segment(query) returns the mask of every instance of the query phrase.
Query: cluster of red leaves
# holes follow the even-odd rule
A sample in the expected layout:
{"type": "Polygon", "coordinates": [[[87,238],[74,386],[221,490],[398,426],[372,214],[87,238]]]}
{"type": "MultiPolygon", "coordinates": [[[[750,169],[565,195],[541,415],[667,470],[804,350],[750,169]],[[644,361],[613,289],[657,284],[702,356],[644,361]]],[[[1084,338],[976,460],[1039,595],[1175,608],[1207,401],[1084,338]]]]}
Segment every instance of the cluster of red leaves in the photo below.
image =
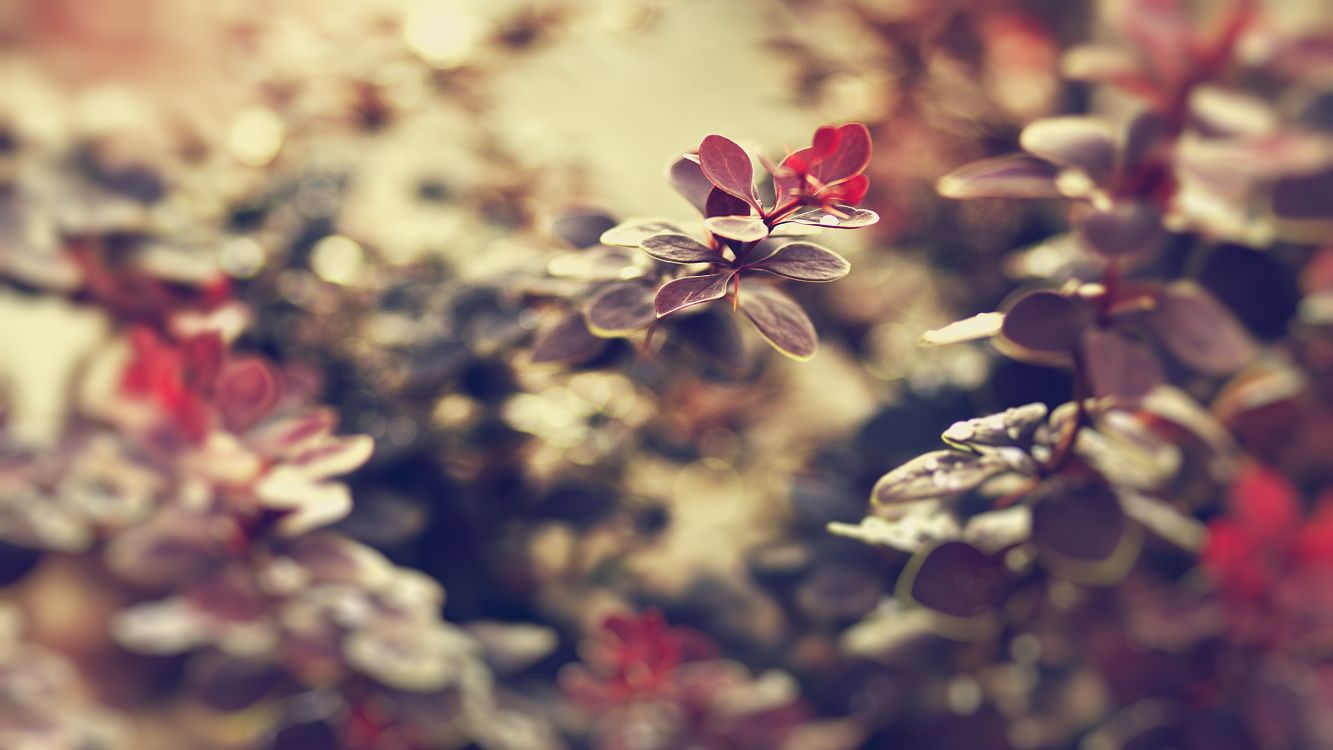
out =
{"type": "Polygon", "coordinates": [[[190,442],[198,443],[217,423],[232,432],[240,432],[258,422],[277,404],[281,389],[277,374],[265,360],[254,356],[235,356],[228,353],[221,336],[215,332],[199,334],[178,342],[166,340],[151,328],[140,326],[130,330],[132,357],[123,374],[121,388],[126,395],[150,400],[169,417],[171,427],[190,442]]]}
{"type": "Polygon", "coordinates": [[[1245,635],[1256,635],[1272,643],[1301,633],[1307,625],[1319,625],[1308,618],[1321,601],[1328,607],[1326,595],[1333,590],[1333,492],[1321,495],[1312,513],[1306,513],[1297,490],[1281,473],[1257,466],[1245,470],[1231,487],[1228,516],[1211,522],[1209,540],[1201,558],[1205,570],[1220,589],[1233,625],[1245,635]]]}
{"type": "Polygon", "coordinates": [[[631,704],[639,700],[674,699],[678,686],[678,670],[684,663],[718,656],[718,649],[706,636],[688,628],[670,626],[658,610],[647,610],[639,615],[609,615],[602,624],[600,631],[587,645],[582,665],[574,665],[561,676],[563,689],[573,700],[590,711],[602,711],[631,704]]]}

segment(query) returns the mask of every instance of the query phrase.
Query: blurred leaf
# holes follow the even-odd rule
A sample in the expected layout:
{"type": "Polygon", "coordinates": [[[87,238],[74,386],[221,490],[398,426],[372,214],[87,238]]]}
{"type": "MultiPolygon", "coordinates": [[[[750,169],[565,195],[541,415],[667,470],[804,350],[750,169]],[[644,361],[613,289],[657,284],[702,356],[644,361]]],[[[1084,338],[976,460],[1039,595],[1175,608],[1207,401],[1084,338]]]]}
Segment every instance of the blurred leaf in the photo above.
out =
{"type": "Polygon", "coordinates": [[[847,275],[851,268],[850,263],[833,251],[815,244],[798,242],[784,245],[771,255],[757,262],[748,264],[747,268],[762,270],[796,280],[814,282],[827,282],[839,279],[847,275]]]}
{"type": "Polygon", "coordinates": [[[1123,202],[1106,211],[1097,210],[1087,215],[1079,222],[1076,231],[1084,247],[1105,257],[1113,258],[1140,252],[1149,252],[1160,248],[1166,242],[1167,234],[1162,225],[1160,213],[1151,205],[1138,202],[1123,202]]]}
{"type": "Polygon", "coordinates": [[[668,172],[669,180],[678,193],[682,196],[701,213],[706,214],[706,203],[709,196],[714,187],[704,174],[696,157],[692,155],[678,157],[670,166],[668,172]]]}
{"type": "Polygon", "coordinates": [[[607,285],[590,300],[584,311],[584,316],[589,330],[598,337],[611,338],[628,336],[648,328],[656,319],[654,304],[654,289],[645,283],[631,281],[607,285]]]}
{"type": "Polygon", "coordinates": [[[1015,445],[1027,442],[1038,427],[1045,423],[1048,412],[1046,404],[1034,403],[1008,409],[1000,413],[953,423],[941,436],[946,443],[962,448],[970,446],[996,446],[1015,445]]]}
{"type": "Polygon", "coordinates": [[[1178,283],[1167,287],[1160,296],[1151,318],[1152,325],[1164,347],[1182,362],[1206,374],[1223,375],[1236,371],[1253,360],[1258,352],[1255,342],[1232,314],[1203,288],[1191,283],[1178,283]]]}
{"type": "Polygon", "coordinates": [[[645,272],[642,267],[635,268],[635,253],[624,247],[612,247],[596,246],[584,250],[563,252],[551,258],[547,265],[547,273],[552,276],[587,281],[607,281],[625,279],[627,275],[640,276],[645,272]]]}
{"type": "Polygon", "coordinates": [[[921,455],[887,473],[877,481],[872,491],[872,503],[886,505],[930,499],[947,499],[972,489],[994,476],[1010,470],[1009,462],[992,453],[975,453],[952,450],[938,450],[921,455]]]}
{"type": "Polygon", "coordinates": [[[947,541],[914,557],[900,579],[899,588],[913,601],[933,611],[955,618],[967,620],[983,616],[991,612],[1002,604],[1010,587],[1009,575],[1002,562],[961,541],[947,541]]]}
{"type": "Polygon", "coordinates": [[[1107,582],[1118,579],[1136,558],[1141,536],[1125,516],[1115,492],[1101,477],[1057,478],[1048,479],[1034,495],[1032,507],[1032,539],[1044,561],[1062,575],[1082,581],[1107,582]]]}
{"type": "Polygon", "coordinates": [[[719,262],[721,258],[719,252],[685,235],[679,234],[659,234],[644,240],[641,246],[644,251],[656,259],[670,263],[685,264],[705,262],[719,262]]]}
{"type": "Polygon", "coordinates": [[[1116,331],[1105,331],[1090,327],[1085,333],[1083,343],[1083,354],[1089,380],[1095,396],[1114,396],[1134,402],[1140,399],[1166,380],[1155,355],[1145,346],[1116,331]]]}
{"type": "Polygon", "coordinates": [[[708,309],[696,315],[691,315],[678,320],[673,319],[672,335],[710,359],[729,373],[738,373],[748,365],[751,359],[735,316],[724,310],[708,309]]]}
{"type": "Polygon", "coordinates": [[[664,233],[685,234],[685,230],[676,223],[669,220],[650,218],[639,218],[625,221],[602,234],[600,242],[606,245],[633,248],[638,248],[644,240],[652,236],[664,233]]]}
{"type": "Polygon", "coordinates": [[[232,432],[241,432],[256,423],[275,406],[280,395],[280,388],[277,376],[270,365],[260,357],[239,357],[233,359],[225,365],[214,386],[214,399],[225,426],[232,432]]]}
{"type": "Polygon", "coordinates": [[[754,217],[720,216],[706,219],[704,224],[710,232],[722,237],[742,242],[752,242],[764,239],[769,233],[769,229],[762,219],[754,217]]]}
{"type": "Polygon", "coordinates": [[[603,349],[605,342],[590,332],[582,315],[576,311],[567,312],[555,325],[538,334],[533,344],[529,360],[534,363],[574,363],[590,359],[603,349]]]}
{"type": "Polygon", "coordinates": [[[592,210],[569,210],[554,218],[551,228],[552,233],[575,248],[586,248],[599,244],[602,235],[617,225],[615,219],[605,212],[592,210]]]}
{"type": "Polygon", "coordinates": [[[799,361],[808,360],[814,356],[818,345],[818,338],[813,325],[799,304],[781,292],[765,285],[752,285],[745,288],[740,303],[740,308],[769,343],[780,352],[799,361]]]}
{"type": "Polygon", "coordinates": [[[1003,312],[988,312],[978,314],[968,318],[951,323],[941,328],[927,331],[919,339],[920,344],[926,346],[940,346],[992,337],[1000,332],[1005,316],[1003,312]]]}
{"type": "Polygon", "coordinates": [[[1036,355],[1038,363],[1048,363],[1054,354],[1058,361],[1072,353],[1078,346],[1084,330],[1092,323],[1092,313],[1084,302],[1055,291],[1042,290],[1027,294],[1017,300],[1005,314],[1001,329],[1003,340],[1036,355]]]}
{"type": "Polygon", "coordinates": [[[969,163],[938,179],[936,190],[945,197],[957,199],[990,198],[1048,198],[1061,196],[1055,185],[1058,169],[1049,163],[1021,154],[1010,154],[969,163]]]}
{"type": "Polygon", "coordinates": [[[1062,166],[1077,167],[1087,174],[1095,184],[1104,184],[1110,177],[1114,166],[1116,150],[1111,131],[1106,123],[1096,118],[1084,116],[1067,116],[1042,119],[1029,124],[1021,133],[1020,142],[1025,151],[1062,166]]]}
{"type": "Polygon", "coordinates": [[[723,136],[713,134],[705,137],[699,147],[699,161],[703,173],[712,184],[759,210],[760,206],[756,197],[753,181],[753,166],[748,155],[742,147],[723,136]]]}
{"type": "Polygon", "coordinates": [[[656,292],[654,306],[657,317],[661,318],[683,308],[719,299],[725,296],[728,284],[734,275],[734,271],[729,270],[719,273],[685,277],[668,282],[656,292]]]}
{"type": "Polygon", "coordinates": [[[899,504],[900,513],[892,518],[868,516],[856,524],[830,522],[827,527],[829,532],[839,536],[857,539],[868,544],[884,546],[910,553],[915,553],[928,546],[960,537],[961,529],[952,513],[943,510],[938,502],[925,501],[899,504]]]}

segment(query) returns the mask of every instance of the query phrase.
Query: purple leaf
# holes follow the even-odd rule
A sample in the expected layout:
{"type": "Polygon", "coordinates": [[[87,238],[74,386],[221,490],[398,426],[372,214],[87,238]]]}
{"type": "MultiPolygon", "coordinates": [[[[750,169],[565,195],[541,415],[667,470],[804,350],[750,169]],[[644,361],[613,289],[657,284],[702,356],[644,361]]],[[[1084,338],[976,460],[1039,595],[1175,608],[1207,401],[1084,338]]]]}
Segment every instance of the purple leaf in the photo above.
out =
{"type": "Polygon", "coordinates": [[[534,363],[574,363],[590,359],[603,349],[605,342],[589,331],[582,315],[576,312],[569,312],[553,326],[538,335],[531,352],[530,361],[534,363]]]}
{"type": "Polygon", "coordinates": [[[747,266],[796,280],[815,282],[827,282],[839,279],[847,275],[850,270],[850,263],[833,251],[814,244],[797,242],[784,245],[771,255],[747,266]]]}
{"type": "Polygon", "coordinates": [[[1095,396],[1115,396],[1132,402],[1146,395],[1154,388],[1166,380],[1155,355],[1143,345],[1128,338],[1119,332],[1101,330],[1091,326],[1085,332],[1083,343],[1084,360],[1095,396]]]}
{"type": "Polygon", "coordinates": [[[727,286],[735,272],[729,270],[724,272],[697,276],[690,276],[671,281],[662,286],[655,295],[654,306],[657,317],[660,318],[684,308],[722,298],[726,294],[727,286]]]}
{"type": "Polygon", "coordinates": [[[750,204],[720,189],[714,187],[709,192],[704,209],[705,218],[720,216],[749,216],[751,212],[750,204]]]}
{"type": "Polygon", "coordinates": [[[1161,216],[1156,208],[1146,203],[1129,202],[1119,204],[1106,211],[1094,211],[1083,219],[1077,227],[1077,234],[1084,247],[1103,256],[1112,258],[1136,253],[1156,250],[1164,244],[1167,234],[1161,223],[1161,216]]]}
{"type": "Polygon", "coordinates": [[[699,148],[700,165],[703,173],[712,184],[759,210],[759,206],[753,184],[753,168],[749,156],[744,149],[734,142],[722,136],[713,134],[704,138],[699,148]]]}
{"type": "Polygon", "coordinates": [[[682,196],[701,213],[705,212],[706,200],[714,187],[704,174],[695,155],[685,155],[677,158],[670,166],[668,170],[668,176],[671,183],[678,193],[682,196]]]}
{"type": "Polygon", "coordinates": [[[785,221],[824,228],[847,229],[854,229],[869,226],[878,222],[879,218],[878,214],[871,210],[838,205],[836,209],[844,215],[840,217],[820,209],[798,213],[785,221]]]}
{"type": "Polygon", "coordinates": [[[571,210],[561,214],[552,223],[551,232],[570,245],[577,248],[586,248],[598,244],[603,233],[616,226],[617,222],[604,212],[589,210],[571,210]]]}
{"type": "Polygon", "coordinates": [[[752,285],[744,290],[740,302],[741,309],[770,344],[784,354],[800,361],[810,360],[817,350],[818,339],[813,325],[801,307],[793,300],[784,294],[766,285],[752,285]]]}
{"type": "Polygon", "coordinates": [[[1103,121],[1090,117],[1068,116],[1048,118],[1036,121],[1026,127],[1020,137],[1020,143],[1027,152],[1062,166],[1080,167],[1095,183],[1102,184],[1110,177],[1114,164],[1116,150],[1110,129],[1103,121]]]}
{"type": "Polygon", "coordinates": [[[654,296],[652,287],[640,282],[629,281],[607,285],[591,299],[583,313],[589,330],[596,336],[610,338],[629,336],[647,328],[655,321],[654,296]]]}
{"type": "Polygon", "coordinates": [[[601,244],[620,247],[638,248],[645,239],[658,234],[667,233],[683,234],[684,230],[677,223],[663,219],[641,218],[628,220],[604,232],[600,239],[601,244]]]}
{"type": "Polygon", "coordinates": [[[1194,284],[1184,283],[1168,287],[1161,295],[1151,315],[1151,322],[1163,346],[1182,362],[1202,372],[1213,375],[1225,375],[1234,372],[1254,359],[1257,353],[1255,343],[1233,314],[1204,289],[1194,284]]]}
{"type": "Polygon", "coordinates": [[[662,234],[645,239],[641,246],[646,253],[659,260],[671,263],[684,264],[704,262],[717,262],[721,260],[720,254],[711,248],[685,235],[677,234],[662,234]]]}
{"type": "Polygon", "coordinates": [[[949,499],[974,488],[989,479],[1010,469],[1008,463],[993,453],[976,453],[951,450],[937,450],[917,457],[882,476],[876,483],[872,491],[872,503],[886,505],[932,499],[949,499]]]}
{"type": "Polygon", "coordinates": [[[768,236],[769,229],[760,217],[721,216],[705,219],[705,225],[709,231],[716,235],[741,242],[752,242],[761,240],[768,236]]]}
{"type": "Polygon", "coordinates": [[[1002,604],[1010,585],[1010,579],[1003,562],[962,541],[947,541],[913,558],[904,574],[900,585],[910,598],[926,608],[955,618],[968,619],[983,616],[1002,604]]]}
{"type": "Polygon", "coordinates": [[[1119,166],[1120,174],[1126,174],[1151,160],[1168,141],[1170,136],[1168,124],[1162,116],[1151,110],[1142,110],[1131,119],[1125,130],[1123,146],[1120,155],[1121,160],[1119,166]]]}
{"type": "Polygon", "coordinates": [[[1060,197],[1055,185],[1057,168],[1051,164],[1022,154],[1012,154],[981,160],[967,164],[940,178],[936,186],[937,191],[945,197],[957,199],[992,198],[1039,198],[1060,197]]]}
{"type": "Polygon", "coordinates": [[[672,337],[684,342],[729,372],[738,372],[744,369],[749,362],[750,358],[735,317],[727,311],[714,308],[705,310],[701,314],[688,316],[674,323],[672,337]]]}
{"type": "Polygon", "coordinates": [[[1083,302],[1055,291],[1041,290],[1024,295],[1006,312],[1000,331],[1002,340],[1038,356],[1038,361],[1046,361],[1042,356],[1056,355],[1058,359],[1073,353],[1080,342],[1083,330],[1091,323],[1091,312],[1083,302]]]}
{"type": "Polygon", "coordinates": [[[1047,481],[1036,494],[1032,511],[1032,539],[1042,553],[1053,554],[1059,558],[1083,562],[1105,561],[1117,550],[1128,526],[1119,502],[1111,488],[1101,479],[1071,479],[1055,478],[1047,481]]]}

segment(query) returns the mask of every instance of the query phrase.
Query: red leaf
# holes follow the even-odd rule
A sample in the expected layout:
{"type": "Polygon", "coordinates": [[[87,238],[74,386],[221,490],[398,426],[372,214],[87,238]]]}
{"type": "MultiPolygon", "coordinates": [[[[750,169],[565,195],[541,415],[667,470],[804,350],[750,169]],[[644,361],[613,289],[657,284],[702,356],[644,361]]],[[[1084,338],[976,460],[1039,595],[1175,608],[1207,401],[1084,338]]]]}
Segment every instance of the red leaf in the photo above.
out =
{"type": "Polygon", "coordinates": [[[753,185],[753,167],[748,154],[736,143],[720,135],[708,135],[702,142],[699,149],[700,165],[703,173],[712,184],[726,192],[740,199],[756,209],[760,209],[753,185]]]}
{"type": "Polygon", "coordinates": [[[1301,514],[1300,501],[1295,490],[1283,475],[1271,469],[1260,467],[1252,467],[1240,472],[1230,489],[1229,502],[1233,513],[1249,538],[1268,543],[1282,543],[1299,526],[1301,514]]]}
{"type": "Polygon", "coordinates": [[[718,188],[712,187],[708,195],[704,210],[705,218],[721,216],[749,216],[751,212],[749,204],[742,200],[718,188]]]}
{"type": "Polygon", "coordinates": [[[225,426],[232,432],[241,432],[262,419],[277,403],[280,393],[279,382],[272,368],[263,360],[257,357],[242,357],[233,360],[226,365],[216,382],[216,403],[225,426]]]}
{"type": "MultiPolygon", "coordinates": [[[[871,136],[866,126],[860,123],[849,123],[838,128],[837,132],[839,137],[832,152],[824,158],[816,158],[810,169],[811,174],[826,185],[848,179],[863,172],[869,164],[872,148],[871,136]]],[[[813,149],[817,155],[819,151],[820,144],[816,143],[813,149]]],[[[815,139],[819,138],[818,131],[815,139]]]]}

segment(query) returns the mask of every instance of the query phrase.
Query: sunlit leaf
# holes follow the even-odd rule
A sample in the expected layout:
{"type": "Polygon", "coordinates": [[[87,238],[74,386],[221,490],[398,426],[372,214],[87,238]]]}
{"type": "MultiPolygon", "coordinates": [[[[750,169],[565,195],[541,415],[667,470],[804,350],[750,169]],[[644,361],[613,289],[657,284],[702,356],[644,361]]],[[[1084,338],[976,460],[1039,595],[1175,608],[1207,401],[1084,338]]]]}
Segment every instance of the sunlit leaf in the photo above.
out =
{"type": "Polygon", "coordinates": [[[590,331],[596,336],[610,338],[628,336],[648,328],[656,319],[654,304],[654,291],[651,286],[640,282],[624,282],[607,285],[590,300],[584,311],[584,316],[590,331]]]}
{"type": "Polygon", "coordinates": [[[742,242],[752,242],[764,239],[769,233],[769,229],[762,219],[757,217],[721,216],[705,219],[705,225],[709,231],[718,236],[742,242]]]}
{"type": "Polygon", "coordinates": [[[730,270],[725,272],[680,278],[666,283],[657,291],[654,302],[654,306],[657,317],[663,317],[684,308],[722,298],[726,293],[728,285],[735,272],[730,270]]]}
{"type": "Polygon", "coordinates": [[[938,450],[921,455],[883,475],[876,483],[872,491],[871,501],[880,505],[886,505],[932,499],[949,499],[972,489],[994,476],[1010,470],[1010,465],[1002,458],[991,453],[978,453],[949,450],[938,450]]]}
{"type": "Polygon", "coordinates": [[[927,331],[919,338],[919,343],[926,346],[939,346],[988,338],[1000,332],[1004,319],[1004,312],[988,312],[978,314],[968,318],[951,323],[941,328],[927,331]]]}
{"type": "Polygon", "coordinates": [[[1034,403],[1008,409],[1000,413],[953,423],[942,435],[943,441],[956,446],[993,446],[1014,445],[1025,441],[1044,423],[1048,413],[1046,404],[1034,403]]]}
{"type": "Polygon", "coordinates": [[[714,134],[705,137],[699,147],[699,160],[703,173],[713,185],[738,198],[758,210],[759,206],[753,184],[753,166],[748,155],[742,147],[724,136],[714,134]]]}
{"type": "Polygon", "coordinates": [[[1106,123],[1096,118],[1083,116],[1069,116],[1042,119],[1029,124],[1020,135],[1020,143],[1027,152],[1063,166],[1072,166],[1081,169],[1096,183],[1104,182],[1109,177],[1114,166],[1116,149],[1110,128],[1106,123]]]}
{"type": "Polygon", "coordinates": [[[833,251],[814,244],[797,242],[784,245],[771,255],[746,267],[762,270],[796,280],[815,282],[828,282],[843,278],[850,270],[850,263],[833,251]]]}
{"type": "Polygon", "coordinates": [[[838,216],[820,209],[812,210],[799,213],[786,220],[787,222],[834,229],[854,229],[869,226],[878,222],[879,218],[878,214],[871,210],[846,206],[835,206],[836,210],[843,215],[838,216]]]}
{"type": "Polygon", "coordinates": [[[780,352],[795,359],[804,361],[813,357],[817,349],[818,339],[813,325],[799,304],[780,291],[764,285],[752,285],[745,288],[741,297],[740,308],[769,343],[780,352]]]}
{"type": "Polygon", "coordinates": [[[959,168],[939,179],[936,186],[937,191],[945,197],[957,199],[990,198],[1047,198],[1060,196],[1055,180],[1059,169],[1049,163],[1020,153],[989,158],[971,163],[959,168]]]}
{"type": "Polygon", "coordinates": [[[940,542],[958,538],[962,531],[953,514],[942,509],[937,502],[904,503],[902,513],[893,519],[870,515],[857,524],[831,522],[827,528],[832,534],[857,539],[868,544],[884,546],[906,552],[913,553],[940,542]]]}
{"type": "Polygon", "coordinates": [[[704,262],[717,262],[722,259],[718,252],[690,237],[680,234],[661,234],[645,239],[641,246],[644,251],[656,259],[671,263],[686,264],[704,262]]]}

